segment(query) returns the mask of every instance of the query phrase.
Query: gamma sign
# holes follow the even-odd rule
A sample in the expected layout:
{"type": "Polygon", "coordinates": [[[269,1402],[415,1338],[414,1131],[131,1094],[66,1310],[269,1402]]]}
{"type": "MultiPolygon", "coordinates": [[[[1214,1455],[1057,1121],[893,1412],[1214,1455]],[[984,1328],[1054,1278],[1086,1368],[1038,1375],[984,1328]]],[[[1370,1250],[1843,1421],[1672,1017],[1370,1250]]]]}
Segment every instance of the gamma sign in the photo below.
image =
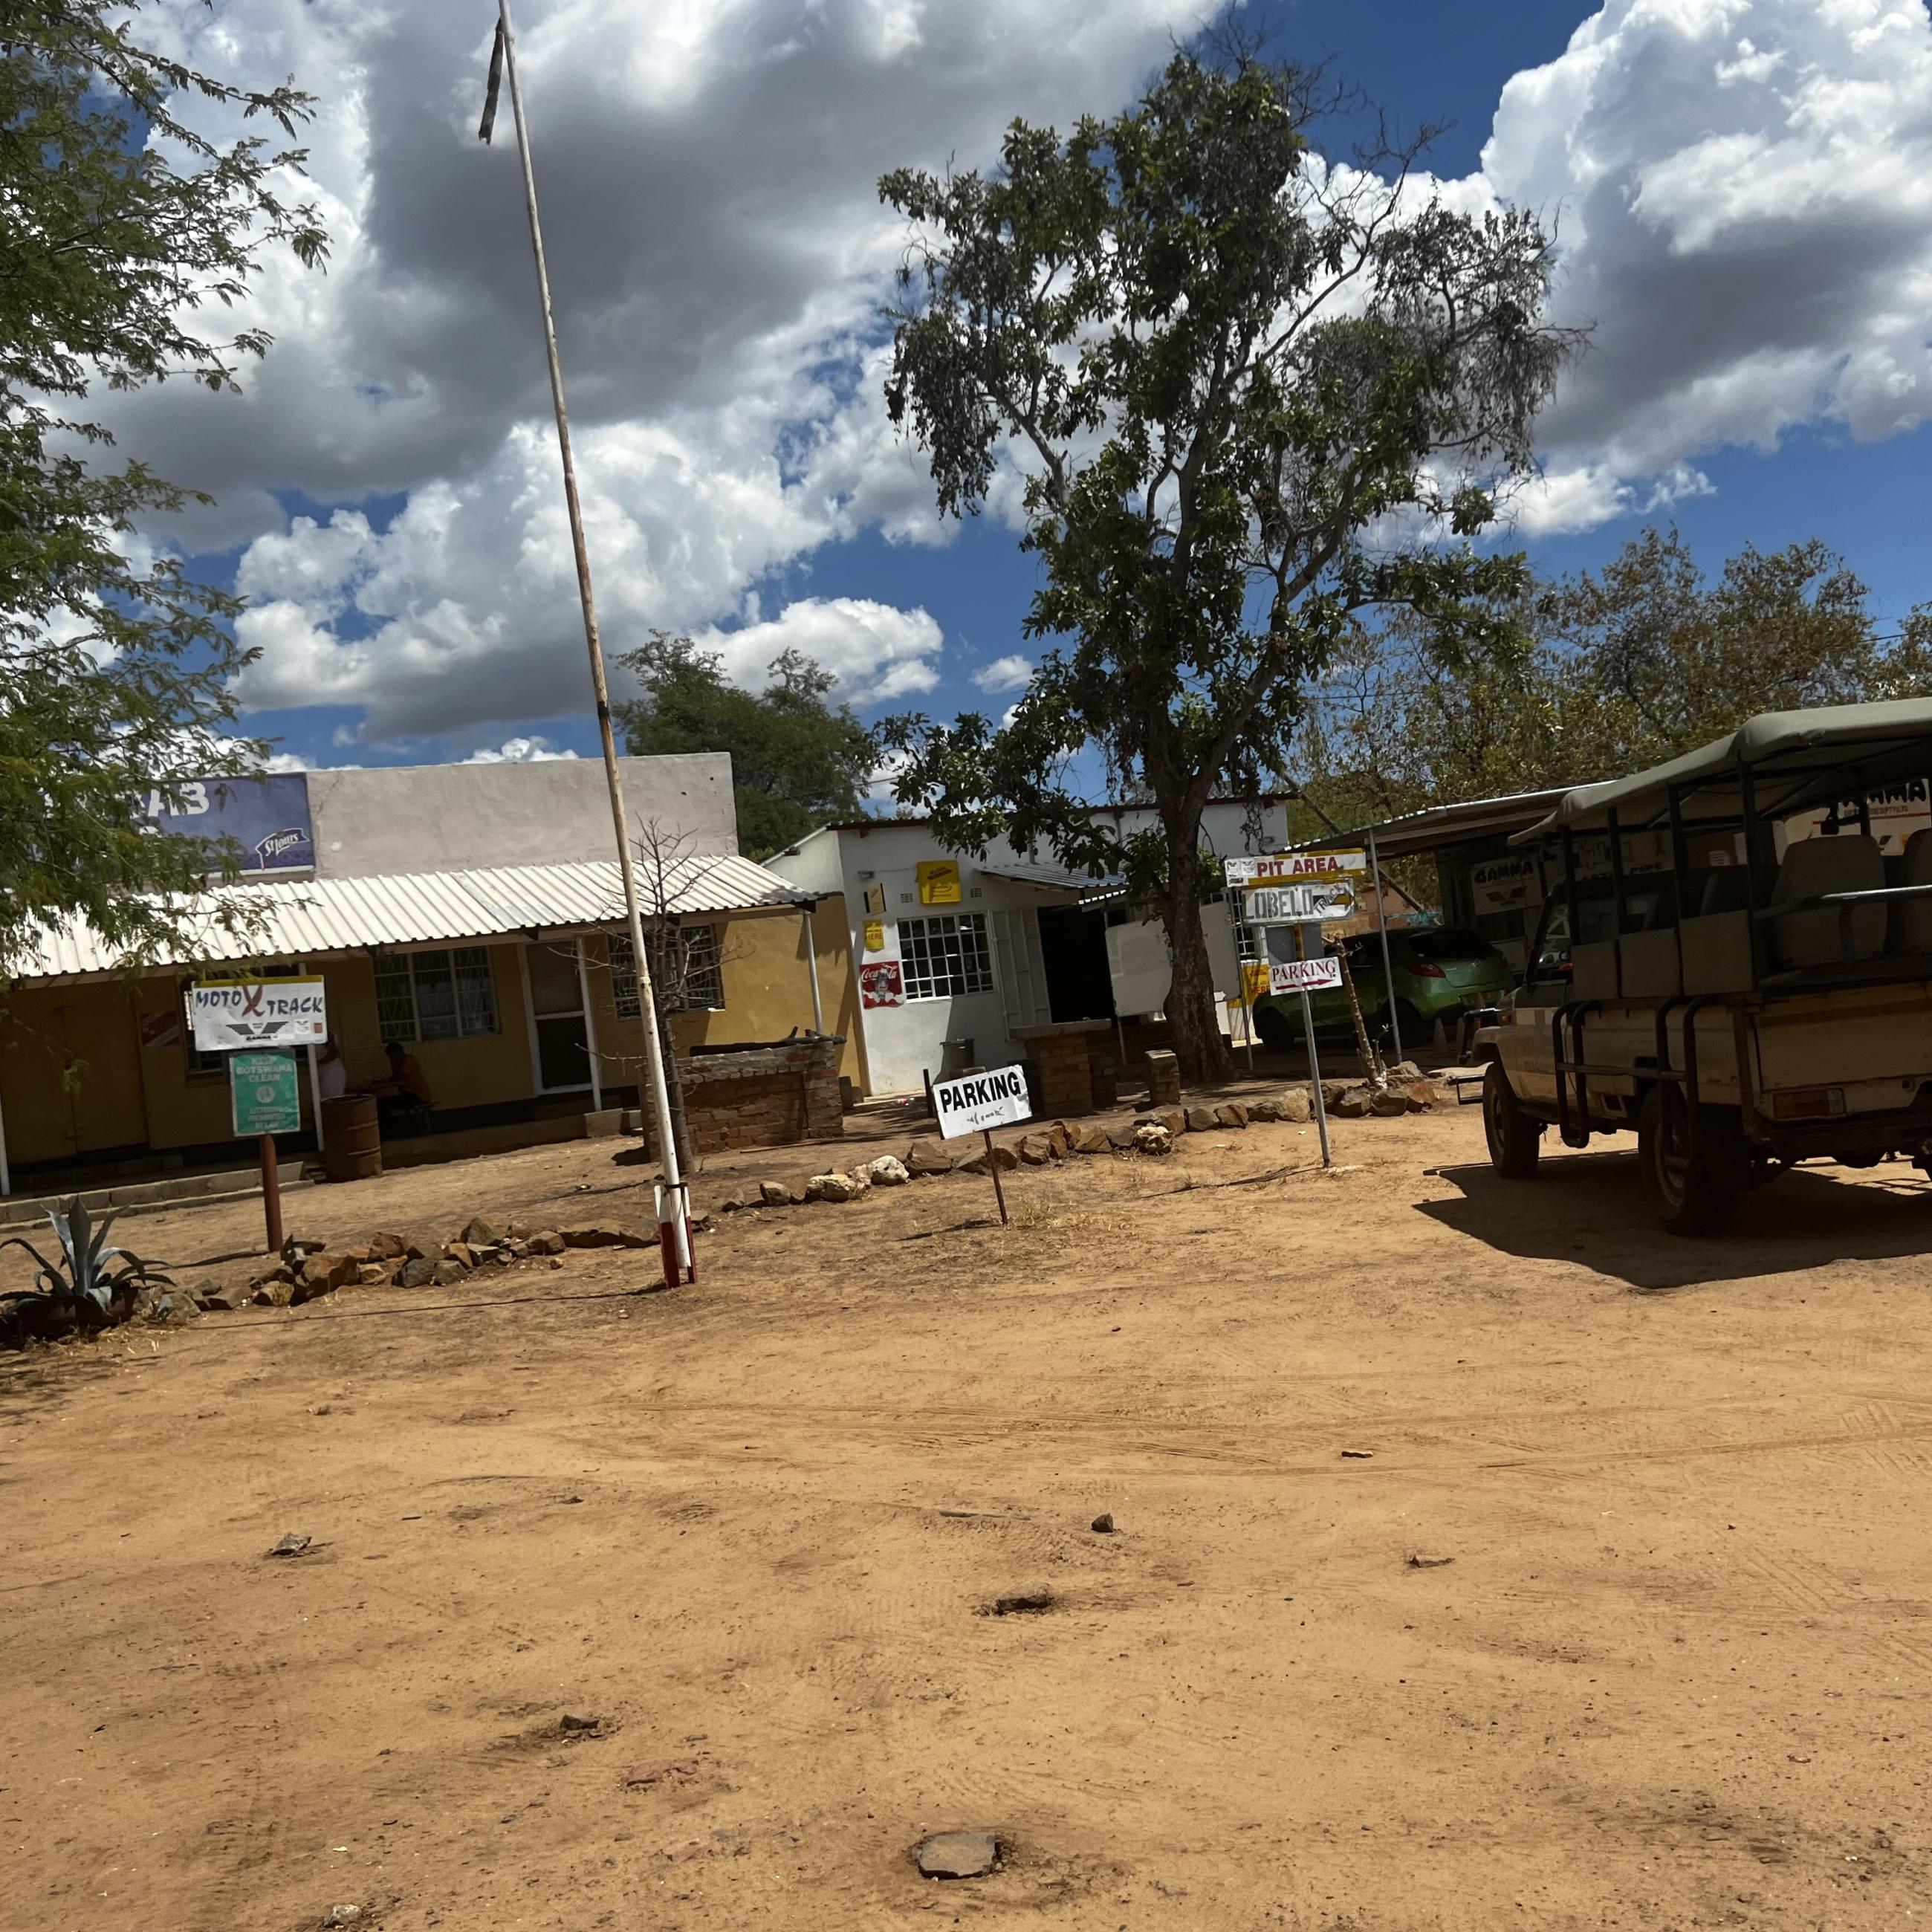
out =
{"type": "Polygon", "coordinates": [[[1017,1066],[1010,1066],[984,1074],[968,1076],[934,1084],[931,1090],[940,1137],[952,1138],[1029,1118],[1031,1108],[1023,1071],[1017,1066]]]}

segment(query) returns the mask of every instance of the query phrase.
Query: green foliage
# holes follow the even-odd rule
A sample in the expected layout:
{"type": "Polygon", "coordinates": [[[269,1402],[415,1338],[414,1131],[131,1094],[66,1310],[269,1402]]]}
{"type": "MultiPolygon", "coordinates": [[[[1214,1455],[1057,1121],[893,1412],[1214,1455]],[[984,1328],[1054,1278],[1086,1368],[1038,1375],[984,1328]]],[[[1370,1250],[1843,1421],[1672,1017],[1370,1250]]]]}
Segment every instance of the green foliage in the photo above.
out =
{"type": "Polygon", "coordinates": [[[1189,1076],[1213,1072],[1223,1059],[1199,917],[1201,814],[1210,797],[1260,789],[1287,769],[1307,692],[1368,608],[1408,607],[1453,634],[1468,607],[1517,593],[1521,560],[1479,555],[1467,541],[1492,519],[1492,488],[1529,464],[1531,424],[1568,345],[1540,321],[1548,270],[1546,238],[1530,216],[1454,213],[1410,170],[1415,150],[1376,154],[1358,169],[1330,165],[1310,145],[1315,110],[1306,76],[1234,52],[1223,59],[1180,52],[1136,107],[1109,121],[1083,120],[1069,137],[1014,123],[995,175],[888,174],[880,194],[914,224],[898,305],[889,405],[926,447],[942,510],[977,511],[1008,451],[1024,473],[1024,542],[1043,566],[1026,632],[1066,640],[1045,653],[1012,722],[892,720],[887,740],[907,758],[899,796],[932,812],[947,842],[975,851],[998,833],[1090,872],[1122,871],[1160,900],[1176,962],[1168,1010],[1189,1076]],[[1094,820],[1069,770],[1090,748],[1100,752],[1111,786],[1155,806],[1160,830],[1125,842],[1094,820]]]}
{"type": "Polygon", "coordinates": [[[732,754],[738,838],[744,855],[759,860],[783,849],[822,823],[859,817],[877,755],[873,739],[847,706],[827,704],[836,679],[796,650],[786,650],[770,663],[770,683],[763,692],[748,692],[726,681],[720,656],[698,650],[689,639],[654,631],[647,644],[619,659],[638,676],[644,695],[613,707],[628,753],[636,755],[724,751],[732,754]]]}
{"type": "Polygon", "coordinates": [[[228,630],[236,602],[188,579],[175,559],[152,554],[134,531],[140,521],[207,500],[134,464],[102,464],[110,436],[85,406],[92,393],[182,377],[220,392],[269,340],[259,328],[224,333],[204,323],[241,297],[264,250],[284,244],[314,265],[326,245],[309,208],[286,206],[272,186],[278,172],[298,169],[302,152],[250,135],[218,146],[180,118],[191,100],[240,120],[262,117],[292,137],[309,104],[290,87],[252,93],[195,73],[139,45],[127,9],[92,0],[17,0],[0,28],[0,980],[28,926],[79,914],[134,955],[176,934],[179,915],[146,895],[184,892],[233,855],[145,830],[134,800],[148,788],[253,769],[262,748],[234,737],[230,680],[245,661],[228,630]]]}
{"type": "Polygon", "coordinates": [[[1758,712],[1923,694],[1932,689],[1932,605],[1915,610],[1897,636],[1882,634],[1864,586],[1827,547],[1814,540],[1768,554],[1748,545],[1709,583],[1678,532],[1648,530],[1598,572],[1528,590],[1492,609],[1483,638],[1450,646],[1426,623],[1407,612],[1352,638],[1321,685],[1303,741],[1306,792],[1330,818],[1346,826],[1428,806],[1604,778],[1658,764],[1724,736],[1758,712]]]}

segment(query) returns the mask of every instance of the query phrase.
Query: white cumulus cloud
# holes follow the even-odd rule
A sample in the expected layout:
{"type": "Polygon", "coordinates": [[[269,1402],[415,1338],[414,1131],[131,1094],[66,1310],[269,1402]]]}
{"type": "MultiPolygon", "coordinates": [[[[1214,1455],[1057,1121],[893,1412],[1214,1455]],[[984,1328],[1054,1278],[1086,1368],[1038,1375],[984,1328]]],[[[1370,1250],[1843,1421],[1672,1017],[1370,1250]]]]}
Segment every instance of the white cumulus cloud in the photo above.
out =
{"type": "Polygon", "coordinates": [[[992,694],[1020,688],[1028,682],[1034,669],[1031,661],[1023,656],[1016,654],[1002,656],[976,670],[970,680],[976,688],[983,693],[992,694]]]}
{"type": "Polygon", "coordinates": [[[762,686],[770,662],[786,650],[796,650],[831,672],[840,680],[838,695],[863,708],[930,688],[938,681],[937,664],[944,639],[939,624],[921,608],[908,610],[870,600],[836,598],[806,599],[789,604],[773,620],[752,622],[730,630],[707,628],[695,633],[693,642],[722,658],[728,675],[747,687],[762,686]]]}

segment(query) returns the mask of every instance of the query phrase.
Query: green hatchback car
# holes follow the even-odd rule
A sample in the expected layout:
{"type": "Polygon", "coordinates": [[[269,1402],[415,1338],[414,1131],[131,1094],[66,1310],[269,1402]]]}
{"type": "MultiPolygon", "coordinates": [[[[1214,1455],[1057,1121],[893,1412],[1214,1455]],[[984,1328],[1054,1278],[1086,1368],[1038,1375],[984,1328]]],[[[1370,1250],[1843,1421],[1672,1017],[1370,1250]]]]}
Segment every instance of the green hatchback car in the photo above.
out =
{"type": "MultiPolygon", "coordinates": [[[[1450,1024],[1465,1010],[1498,1006],[1518,982],[1503,955],[1478,933],[1456,928],[1419,927],[1391,929],[1387,938],[1394,982],[1395,1018],[1406,1048],[1428,1040],[1438,1018],[1450,1024]]],[[[1379,935],[1373,932],[1352,936],[1343,945],[1366,1023],[1374,1035],[1388,1036],[1389,992],[1379,935]]],[[[1257,1003],[1256,1024],[1263,1043],[1275,1048],[1293,1046],[1300,1037],[1300,998],[1291,994],[1257,1003]]],[[[1313,1016],[1318,1034],[1351,1034],[1354,1027],[1345,990],[1338,988],[1311,995],[1313,1016]]]]}

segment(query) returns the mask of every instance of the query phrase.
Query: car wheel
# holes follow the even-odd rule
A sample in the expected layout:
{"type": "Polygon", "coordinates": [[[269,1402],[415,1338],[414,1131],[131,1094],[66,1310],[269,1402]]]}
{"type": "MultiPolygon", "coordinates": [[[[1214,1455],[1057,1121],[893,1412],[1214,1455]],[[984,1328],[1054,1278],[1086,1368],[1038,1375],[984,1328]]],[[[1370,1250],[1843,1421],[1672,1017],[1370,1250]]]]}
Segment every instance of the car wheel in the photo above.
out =
{"type": "Polygon", "coordinates": [[[1538,1170],[1544,1124],[1524,1110],[1510,1087],[1501,1061],[1492,1060],[1487,1069],[1483,1087],[1483,1112],[1486,1138],[1492,1166],[1498,1174],[1511,1179],[1526,1180],[1534,1177],[1538,1170]]]}
{"type": "Polygon", "coordinates": [[[1281,1009],[1271,1004],[1258,1004],[1255,1009],[1256,1027],[1262,1046],[1271,1052],[1282,1052],[1290,1049],[1295,1042],[1296,1029],[1281,1009]]]}
{"type": "MultiPolygon", "coordinates": [[[[1638,1120],[1639,1162],[1643,1190],[1654,1218],[1664,1231],[1685,1237],[1703,1237],[1721,1233],[1730,1226],[1736,1214],[1737,1192],[1712,1180],[1713,1163],[1708,1154],[1694,1163],[1689,1151],[1689,1112],[1680,1090],[1672,1084],[1654,1086],[1643,1102],[1638,1120]]],[[[1708,1111],[1700,1122],[1706,1132],[1722,1134],[1731,1130],[1708,1111]]]]}
{"type": "Polygon", "coordinates": [[[1432,1028],[1408,1001],[1398,999],[1393,1009],[1394,1025],[1390,1026],[1388,1012],[1384,1012],[1382,1029],[1393,1045],[1399,1034],[1402,1056],[1412,1059],[1432,1040],[1432,1028]]]}

